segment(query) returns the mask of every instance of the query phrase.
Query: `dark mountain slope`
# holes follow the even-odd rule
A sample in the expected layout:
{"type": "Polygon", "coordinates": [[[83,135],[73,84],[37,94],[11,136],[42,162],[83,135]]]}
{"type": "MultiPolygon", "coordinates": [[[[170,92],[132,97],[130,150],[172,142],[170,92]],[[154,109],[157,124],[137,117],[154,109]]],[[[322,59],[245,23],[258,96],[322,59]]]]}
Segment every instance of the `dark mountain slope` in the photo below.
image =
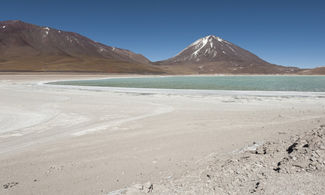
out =
{"type": "Polygon", "coordinates": [[[76,33],[62,31],[47,27],[42,27],[20,21],[2,21],[0,24],[0,71],[80,71],[111,72],[146,73],[163,73],[158,67],[151,65],[149,60],[140,54],[136,54],[128,50],[107,46],[103,44],[95,42],[88,38],[76,33]]]}

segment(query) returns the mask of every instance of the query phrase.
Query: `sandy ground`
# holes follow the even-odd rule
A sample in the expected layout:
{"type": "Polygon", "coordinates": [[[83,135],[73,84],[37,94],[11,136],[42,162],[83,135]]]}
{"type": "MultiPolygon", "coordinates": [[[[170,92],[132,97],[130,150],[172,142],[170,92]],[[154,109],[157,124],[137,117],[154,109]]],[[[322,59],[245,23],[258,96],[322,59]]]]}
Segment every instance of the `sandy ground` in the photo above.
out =
{"type": "Polygon", "coordinates": [[[181,178],[167,178],[157,183],[148,182],[143,184],[136,184],[127,188],[110,193],[111,194],[204,194],[216,194],[220,195],[233,194],[274,194],[278,195],[297,194],[317,194],[322,195],[325,191],[325,124],[321,126],[301,134],[292,136],[288,139],[282,138],[274,139],[261,144],[255,143],[250,146],[240,150],[235,151],[222,157],[220,154],[213,154],[204,159],[206,167],[199,167],[195,170],[186,172],[181,178]]]}
{"type": "Polygon", "coordinates": [[[129,186],[144,182],[160,183],[167,180],[176,181],[184,177],[184,174],[193,172],[210,164],[209,158],[228,159],[233,153],[256,143],[263,143],[267,140],[284,140],[295,134],[301,134],[325,124],[325,99],[323,94],[302,94],[286,96],[285,94],[271,93],[253,95],[248,93],[223,93],[209,94],[193,92],[186,93],[164,90],[163,94],[139,90],[131,92],[125,91],[82,88],[65,88],[38,84],[43,81],[74,79],[103,78],[108,76],[98,75],[53,75],[0,75],[0,194],[107,194],[113,191],[117,193],[129,186]]]}

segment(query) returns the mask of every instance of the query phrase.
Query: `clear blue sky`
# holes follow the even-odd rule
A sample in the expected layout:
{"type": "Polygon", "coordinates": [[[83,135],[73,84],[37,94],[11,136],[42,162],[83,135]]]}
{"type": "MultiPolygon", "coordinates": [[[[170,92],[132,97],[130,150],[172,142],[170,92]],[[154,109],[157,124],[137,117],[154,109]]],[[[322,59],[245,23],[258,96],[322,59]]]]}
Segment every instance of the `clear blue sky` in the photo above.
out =
{"type": "Polygon", "coordinates": [[[129,49],[137,53],[141,53],[153,61],[172,57],[189,44],[201,37],[212,34],[234,43],[254,53],[269,62],[284,65],[292,65],[303,67],[325,66],[325,0],[227,0],[202,0],[198,1],[182,0],[68,0],[1,0],[0,20],[10,20],[17,19],[36,24],[79,33],[99,42],[112,46],[129,49]]]}

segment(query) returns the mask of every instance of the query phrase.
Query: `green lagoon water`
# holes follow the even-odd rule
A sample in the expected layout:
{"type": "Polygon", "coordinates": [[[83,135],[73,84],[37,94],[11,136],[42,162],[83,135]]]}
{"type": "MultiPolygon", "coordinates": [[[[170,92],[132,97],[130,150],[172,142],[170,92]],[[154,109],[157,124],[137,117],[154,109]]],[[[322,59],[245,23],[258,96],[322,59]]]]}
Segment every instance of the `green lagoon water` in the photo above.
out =
{"type": "Polygon", "coordinates": [[[260,91],[300,91],[321,92],[325,92],[325,76],[172,76],[168,77],[125,78],[119,78],[95,80],[62,81],[58,82],[50,83],[51,84],[67,85],[88,86],[113,87],[138,88],[149,88],[172,89],[185,89],[208,90],[237,90],[260,91]]]}

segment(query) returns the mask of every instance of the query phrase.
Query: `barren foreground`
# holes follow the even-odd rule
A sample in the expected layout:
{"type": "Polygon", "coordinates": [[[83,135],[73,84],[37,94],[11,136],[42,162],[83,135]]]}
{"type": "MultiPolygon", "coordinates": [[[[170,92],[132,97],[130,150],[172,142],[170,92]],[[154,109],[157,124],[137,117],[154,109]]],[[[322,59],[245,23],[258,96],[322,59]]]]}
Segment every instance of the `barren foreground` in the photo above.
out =
{"type": "Polygon", "coordinates": [[[71,75],[0,75],[0,194],[107,194],[111,192],[118,193],[183,193],[187,192],[198,193],[248,193],[252,192],[277,194],[282,192],[305,193],[320,193],[324,185],[323,150],[322,145],[315,144],[305,147],[306,142],[314,143],[323,142],[323,137],[315,141],[311,141],[310,135],[315,132],[322,136],[325,122],[325,96],[320,94],[307,96],[280,96],[276,93],[272,96],[265,96],[245,94],[215,94],[193,93],[189,94],[175,93],[147,93],[140,90],[132,93],[88,88],[65,88],[37,84],[42,81],[88,78],[104,78],[98,75],[75,76],[71,75]],[[313,158],[321,163],[309,165],[301,155],[306,148],[306,158],[313,158]],[[289,154],[287,148],[297,142],[289,154]],[[148,180],[152,183],[143,185],[133,185],[137,183],[146,183],[148,180]],[[305,142],[297,140],[299,135],[305,142]],[[297,167],[293,161],[301,162],[297,167]],[[299,172],[299,178],[294,175],[299,172]]]}
{"type": "Polygon", "coordinates": [[[235,152],[223,157],[219,154],[214,154],[205,159],[208,165],[204,168],[200,168],[194,171],[186,172],[181,178],[173,179],[167,179],[154,184],[150,182],[143,184],[137,184],[118,191],[123,194],[221,194],[284,194],[323,194],[325,190],[325,125],[320,127],[299,135],[293,136],[289,139],[273,141],[268,141],[261,145],[255,143],[251,146],[235,152]]]}

